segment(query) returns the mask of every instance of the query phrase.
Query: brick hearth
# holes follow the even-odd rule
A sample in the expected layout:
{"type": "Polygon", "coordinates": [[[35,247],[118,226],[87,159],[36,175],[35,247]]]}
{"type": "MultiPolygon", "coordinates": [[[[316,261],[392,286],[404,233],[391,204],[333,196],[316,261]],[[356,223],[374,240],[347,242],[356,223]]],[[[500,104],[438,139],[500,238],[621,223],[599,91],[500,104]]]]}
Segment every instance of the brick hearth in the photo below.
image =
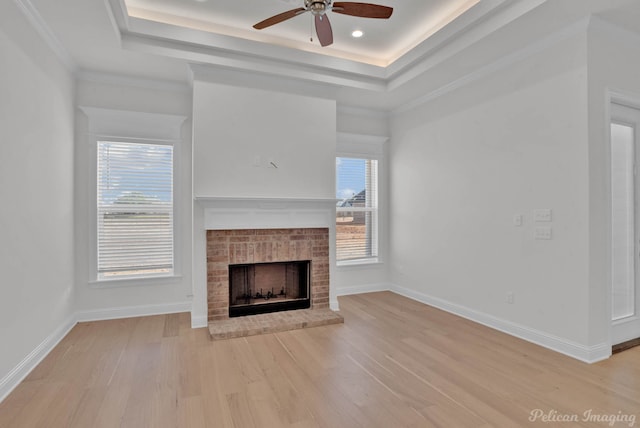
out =
{"type": "Polygon", "coordinates": [[[344,322],[343,317],[327,308],[325,309],[310,309],[296,310],[239,317],[209,323],[209,329],[211,340],[219,340],[250,336],[269,333],[276,333],[291,330],[339,324],[344,322]]]}
{"type": "Polygon", "coordinates": [[[311,309],[325,309],[329,307],[329,228],[298,228],[296,229],[254,229],[232,230],[207,230],[207,287],[208,321],[229,320],[229,264],[277,262],[311,260],[311,309]]]}

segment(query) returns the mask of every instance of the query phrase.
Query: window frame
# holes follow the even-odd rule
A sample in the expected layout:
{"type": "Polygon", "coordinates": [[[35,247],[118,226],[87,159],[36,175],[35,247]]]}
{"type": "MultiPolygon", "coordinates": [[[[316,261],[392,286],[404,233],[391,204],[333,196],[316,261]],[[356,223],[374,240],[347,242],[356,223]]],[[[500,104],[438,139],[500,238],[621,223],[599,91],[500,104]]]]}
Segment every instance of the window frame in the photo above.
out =
{"type": "MultiPolygon", "coordinates": [[[[378,161],[378,183],[377,190],[378,212],[377,218],[378,256],[373,258],[336,262],[337,270],[366,269],[374,265],[382,265],[387,254],[386,241],[388,237],[388,229],[386,217],[388,213],[388,208],[385,204],[387,199],[387,187],[386,144],[390,137],[385,136],[338,131],[336,135],[336,150],[335,157],[347,157],[372,159],[378,161]]],[[[375,119],[385,120],[385,115],[376,115],[375,119]]],[[[338,184],[334,183],[334,192],[338,184]]],[[[337,217],[334,211],[334,223],[337,217]]]]}
{"type": "Polygon", "coordinates": [[[96,194],[92,201],[95,209],[95,218],[96,226],[94,235],[95,241],[95,248],[96,254],[94,259],[96,264],[95,280],[99,283],[105,283],[115,281],[132,281],[162,278],[171,278],[175,276],[176,268],[176,253],[177,247],[176,238],[176,229],[177,225],[176,216],[176,189],[177,184],[176,175],[176,154],[177,150],[175,142],[171,141],[144,140],[140,139],[124,138],[111,138],[98,138],[95,142],[96,157],[95,155],[96,167],[95,182],[93,184],[96,194]],[[101,143],[122,143],[144,145],[167,146],[172,148],[172,168],[171,172],[172,176],[172,204],[171,208],[172,214],[172,267],[170,272],[158,274],[125,275],[109,278],[100,275],[98,270],[99,246],[99,239],[98,234],[99,230],[98,185],[100,179],[97,165],[99,153],[98,146],[101,143]]]}
{"type": "Polygon", "coordinates": [[[183,269],[182,252],[183,233],[182,228],[182,180],[182,125],[187,117],[175,115],[126,111],[81,106],[80,108],[89,118],[87,161],[88,175],[92,181],[88,186],[87,210],[88,220],[88,241],[89,265],[87,282],[91,288],[112,288],[153,285],[175,284],[181,281],[183,269]],[[97,201],[98,165],[98,141],[168,145],[173,145],[173,257],[174,261],[173,274],[119,278],[100,279],[98,275],[98,205],[97,201]]]}
{"type": "MultiPolygon", "coordinates": [[[[337,244],[338,240],[336,236],[336,267],[343,267],[377,264],[381,263],[380,256],[380,205],[381,169],[382,159],[378,156],[372,154],[336,152],[336,162],[338,158],[344,158],[370,160],[376,161],[376,185],[375,183],[376,192],[373,201],[374,207],[358,207],[342,208],[336,206],[334,220],[337,221],[338,212],[369,212],[373,213],[372,218],[372,251],[375,255],[353,259],[342,260],[338,259],[337,252],[337,244]]],[[[337,236],[337,223],[336,225],[336,234],[337,236]]],[[[335,185],[337,191],[337,182],[335,185]]]]}

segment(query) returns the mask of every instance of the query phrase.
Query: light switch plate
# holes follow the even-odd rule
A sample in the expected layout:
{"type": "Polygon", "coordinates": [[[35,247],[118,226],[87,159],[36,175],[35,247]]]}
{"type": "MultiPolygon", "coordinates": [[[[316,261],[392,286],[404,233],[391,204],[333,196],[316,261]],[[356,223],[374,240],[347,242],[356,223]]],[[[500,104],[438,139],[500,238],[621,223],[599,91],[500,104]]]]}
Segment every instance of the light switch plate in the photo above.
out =
{"type": "Polygon", "coordinates": [[[513,218],[513,224],[518,227],[523,225],[523,215],[521,214],[515,214],[513,218]]]}
{"type": "Polygon", "coordinates": [[[538,240],[551,240],[552,238],[552,228],[550,227],[536,227],[535,232],[535,239],[538,240]]]}
{"type": "Polygon", "coordinates": [[[537,222],[551,222],[552,220],[552,210],[550,209],[535,209],[534,212],[534,221],[537,222]]]}

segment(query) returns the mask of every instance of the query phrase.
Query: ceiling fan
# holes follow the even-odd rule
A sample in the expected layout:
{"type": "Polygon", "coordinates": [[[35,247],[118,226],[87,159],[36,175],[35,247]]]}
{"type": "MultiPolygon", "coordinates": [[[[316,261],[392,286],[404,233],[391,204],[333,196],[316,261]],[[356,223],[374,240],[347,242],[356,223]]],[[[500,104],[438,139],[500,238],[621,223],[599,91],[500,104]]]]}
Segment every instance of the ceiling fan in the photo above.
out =
{"type": "Polygon", "coordinates": [[[304,0],[304,7],[293,9],[268,18],[254,25],[253,28],[260,30],[279,23],[304,13],[309,12],[314,16],[316,32],[321,46],[327,46],[333,44],[333,35],[331,25],[325,12],[331,11],[347,15],[369,18],[388,19],[393,12],[393,8],[385,6],[367,3],[347,2],[334,2],[331,0],[304,0]]]}

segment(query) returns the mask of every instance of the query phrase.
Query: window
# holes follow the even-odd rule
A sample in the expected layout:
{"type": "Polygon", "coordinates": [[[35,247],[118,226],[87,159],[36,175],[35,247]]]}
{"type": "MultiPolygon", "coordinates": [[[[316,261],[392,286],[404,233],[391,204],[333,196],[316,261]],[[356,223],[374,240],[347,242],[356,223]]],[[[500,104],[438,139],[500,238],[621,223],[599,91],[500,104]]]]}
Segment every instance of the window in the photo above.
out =
{"type": "Polygon", "coordinates": [[[612,231],[612,320],[614,321],[630,317],[635,314],[635,278],[634,265],[635,261],[634,202],[635,191],[634,174],[634,127],[625,124],[611,123],[611,183],[612,213],[611,217],[612,231]]]}
{"type": "Polygon", "coordinates": [[[336,258],[338,262],[346,263],[354,261],[376,260],[378,255],[378,161],[373,159],[338,157],[336,161],[336,196],[338,200],[336,211],[336,258]]]}
{"type": "Polygon", "coordinates": [[[105,280],[174,275],[174,203],[173,180],[173,145],[124,142],[120,141],[97,141],[97,280],[105,280]]]}

